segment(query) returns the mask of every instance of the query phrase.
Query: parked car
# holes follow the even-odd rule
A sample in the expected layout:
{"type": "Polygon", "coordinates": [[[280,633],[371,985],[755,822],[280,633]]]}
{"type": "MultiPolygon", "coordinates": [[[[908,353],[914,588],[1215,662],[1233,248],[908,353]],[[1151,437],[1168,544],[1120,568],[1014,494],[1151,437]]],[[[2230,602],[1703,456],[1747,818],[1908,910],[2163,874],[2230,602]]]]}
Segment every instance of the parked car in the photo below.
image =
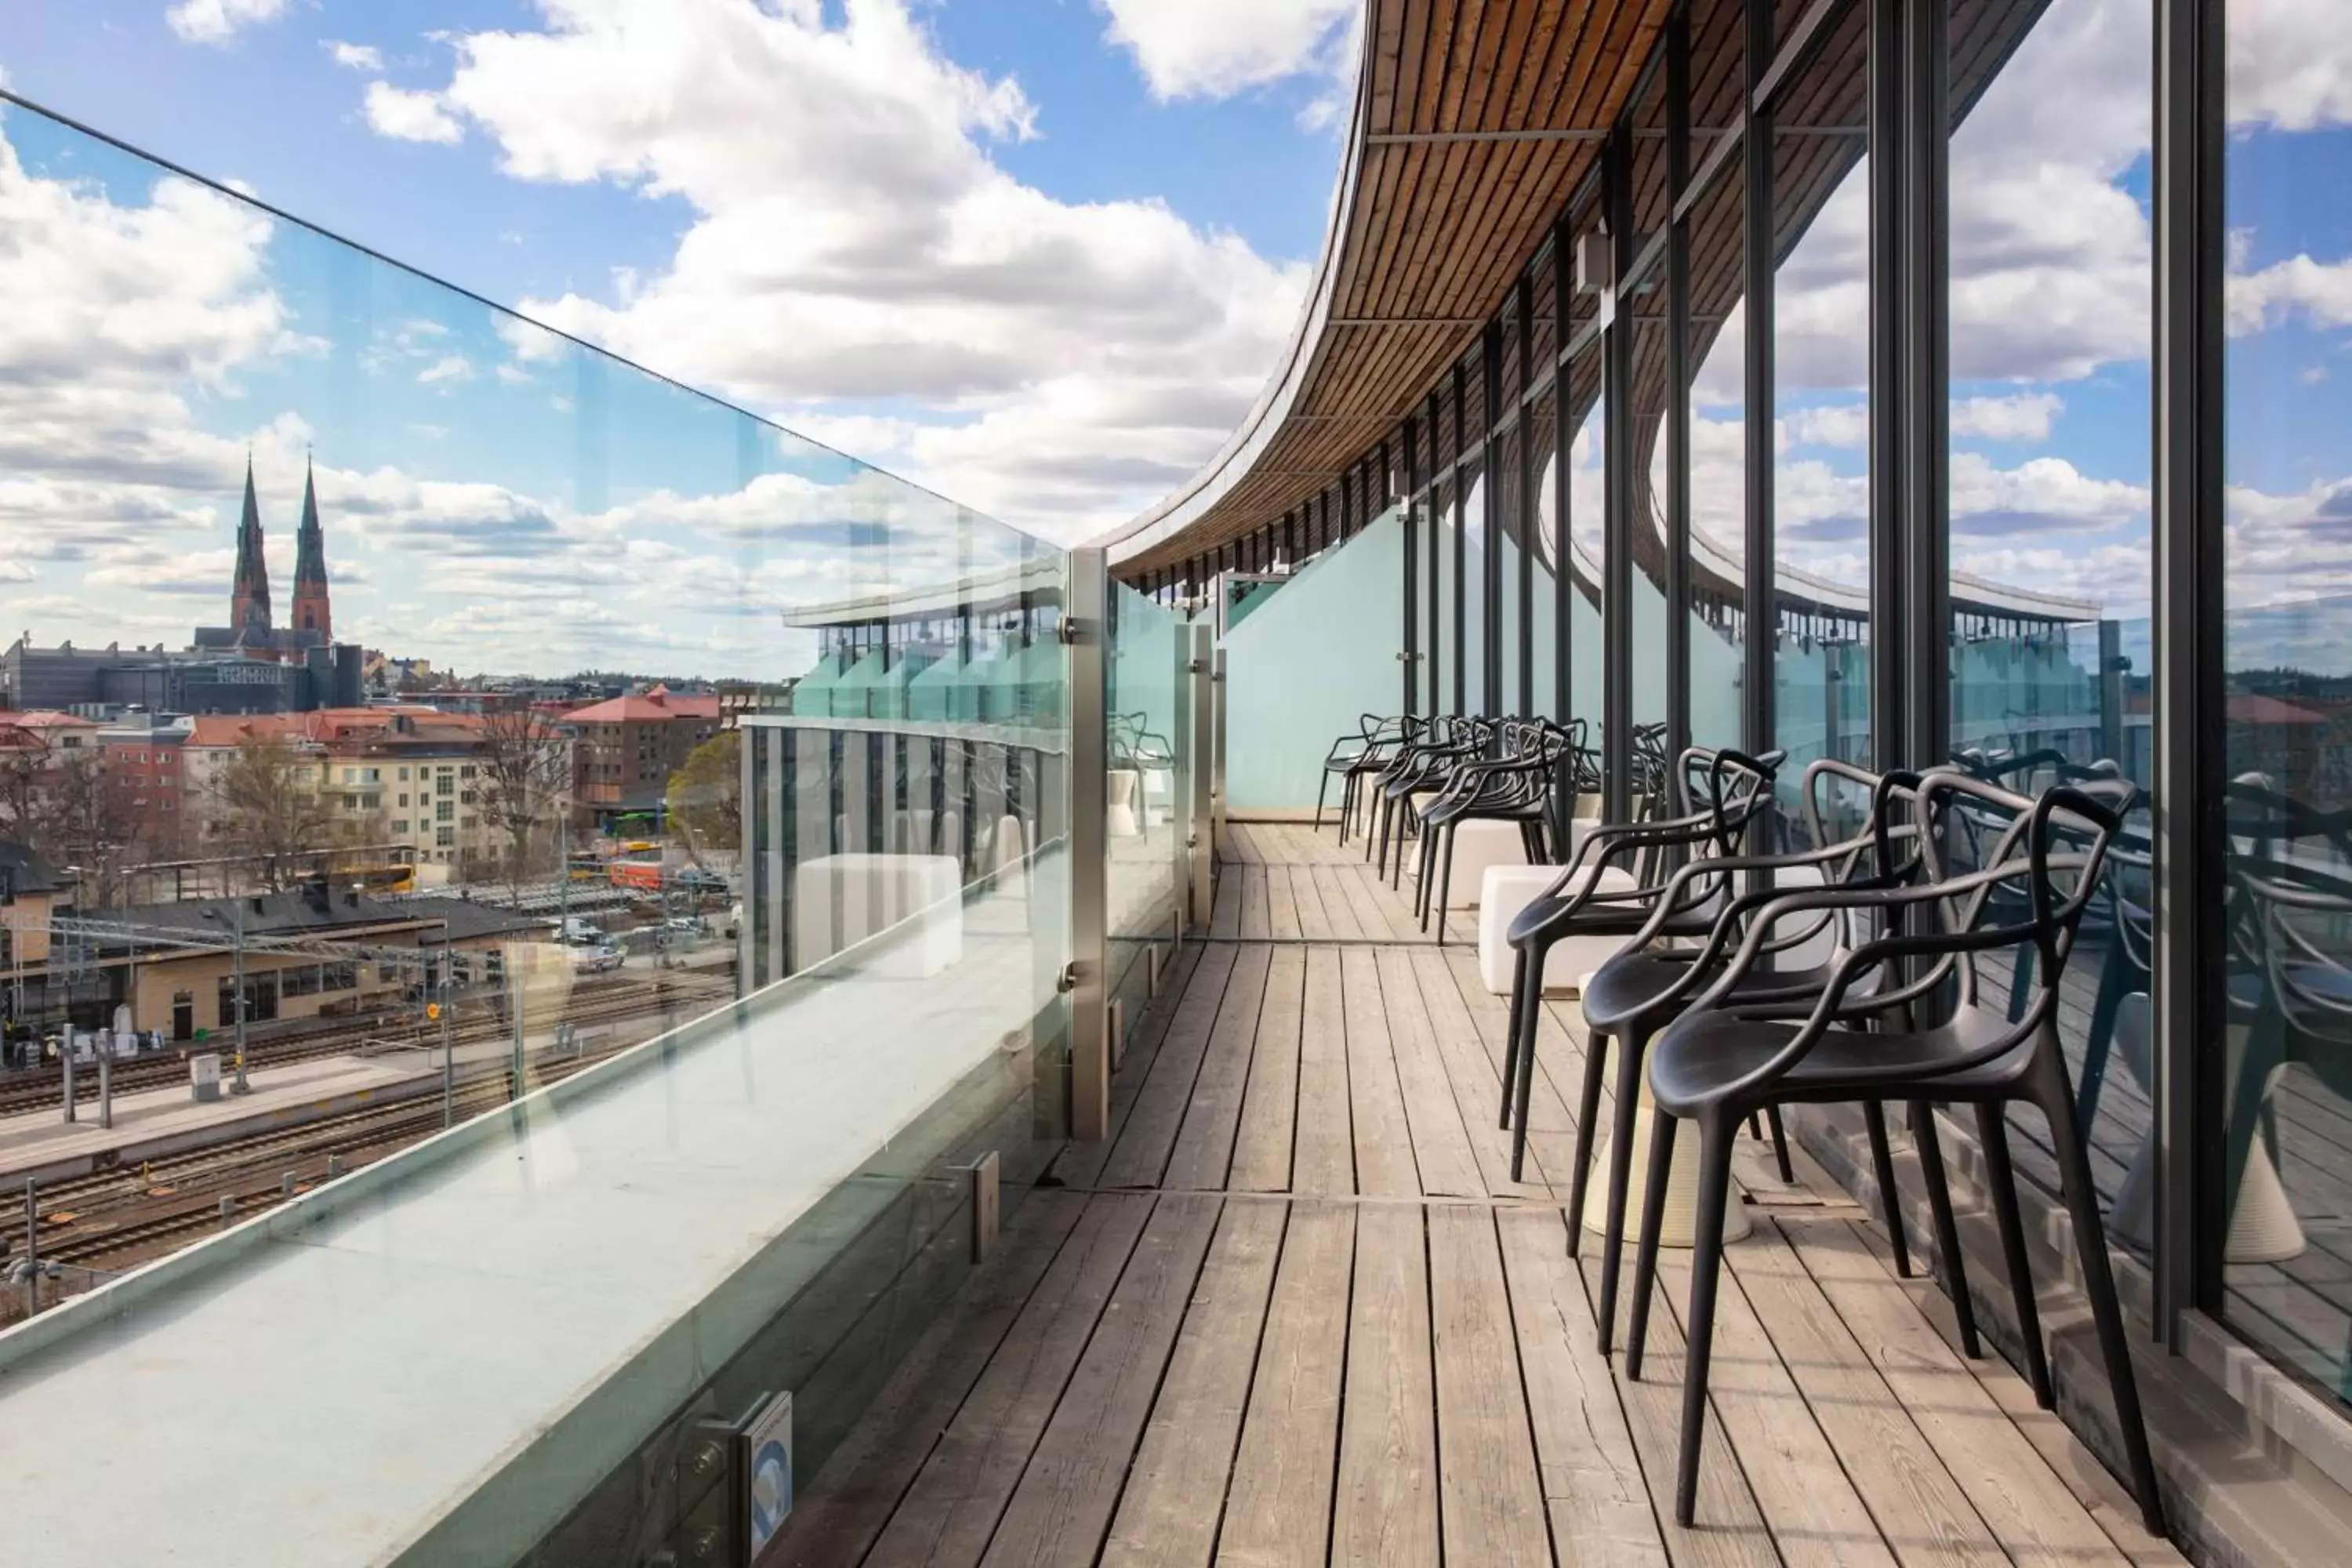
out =
{"type": "Polygon", "coordinates": [[[625,955],[621,948],[607,942],[600,942],[574,946],[572,957],[573,967],[575,973],[602,973],[620,969],[625,955]]]}
{"type": "Polygon", "coordinates": [[[582,917],[572,916],[561,921],[559,929],[562,941],[569,944],[583,945],[603,944],[608,941],[607,933],[593,921],[582,917]]]}
{"type": "Polygon", "coordinates": [[[698,916],[672,916],[664,921],[661,928],[664,934],[674,941],[677,940],[697,941],[709,936],[710,929],[708,921],[698,916]]]}
{"type": "Polygon", "coordinates": [[[681,889],[693,891],[725,892],[730,883],[724,875],[699,866],[688,866],[677,872],[674,879],[675,885],[681,889]]]}

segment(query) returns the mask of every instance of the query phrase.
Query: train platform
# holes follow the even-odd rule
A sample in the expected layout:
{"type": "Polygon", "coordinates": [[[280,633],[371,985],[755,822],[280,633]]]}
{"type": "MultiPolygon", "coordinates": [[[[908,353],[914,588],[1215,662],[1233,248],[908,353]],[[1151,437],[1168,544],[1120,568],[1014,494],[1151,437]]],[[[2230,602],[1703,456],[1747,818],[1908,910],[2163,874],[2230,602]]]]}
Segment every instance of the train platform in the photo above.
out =
{"type": "Polygon", "coordinates": [[[429,1076],[419,1066],[425,1052],[367,1058],[343,1055],[257,1068],[247,1074],[252,1091],[241,1096],[227,1093],[228,1073],[225,1070],[221,1100],[195,1102],[186,1083],[113,1096],[111,1128],[100,1127],[95,1066],[77,1073],[78,1121],[63,1121],[61,1092],[41,1110],[0,1118],[0,1189],[18,1189],[26,1180],[63,1179],[106,1166],[159,1158],[219,1139],[232,1130],[244,1132],[287,1125],[363,1105],[438,1073],[437,1052],[429,1076]]]}

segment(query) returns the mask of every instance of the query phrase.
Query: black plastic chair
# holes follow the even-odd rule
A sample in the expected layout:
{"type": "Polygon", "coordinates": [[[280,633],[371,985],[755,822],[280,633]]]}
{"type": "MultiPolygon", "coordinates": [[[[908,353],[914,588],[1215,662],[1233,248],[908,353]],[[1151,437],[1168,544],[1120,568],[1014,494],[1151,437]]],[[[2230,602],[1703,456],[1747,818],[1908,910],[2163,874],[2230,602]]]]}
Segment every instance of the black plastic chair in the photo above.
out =
{"type": "MultiPolygon", "coordinates": [[[[1639,1088],[1649,1040],[1683,1013],[1722,967],[1748,915],[1793,889],[1770,885],[1770,879],[1787,872],[1812,872],[1826,886],[1856,889],[1895,887],[1912,880],[1921,865],[1911,813],[1917,776],[1905,772],[1877,775],[1835,759],[1822,759],[1806,769],[1801,796],[1815,848],[1767,857],[1715,857],[1683,867],[1644,928],[1593,975],[1581,998],[1589,1032],[1570,1199],[1570,1216],[1582,1214],[1608,1039],[1618,1042],[1619,1059],[1606,1203],[1598,1328],[1601,1352],[1612,1352],[1639,1088]],[[1824,805],[1825,786],[1860,786],[1871,803],[1868,818],[1856,837],[1832,842],[1824,805]],[[1665,950],[1659,946],[1675,910],[1717,901],[1723,910],[1703,949],[1665,950]],[[1734,878],[1747,879],[1757,890],[1735,895],[1734,878]]],[[[1964,1351],[1972,1359],[1982,1353],[1969,1299],[1941,1152],[1927,1106],[1915,1103],[1912,1116],[1940,1251],[1953,1287],[1964,1351]]],[[[1753,968],[1734,994],[1748,1015],[1804,1017],[1833,974],[1834,963],[1753,968]]],[[[1883,1105],[1869,1100],[1863,1104],[1876,1179],[1887,1211],[1898,1275],[1910,1276],[1911,1264],[1896,1209],[1897,1192],[1883,1105]]],[[[1778,958],[1827,936],[1850,948],[1864,938],[1845,911],[1830,910],[1791,933],[1769,937],[1761,952],[1778,958]]],[[[1787,1180],[1786,1142],[1777,1107],[1767,1109],[1787,1180]]],[[[1881,976],[1873,974],[1858,987],[1866,996],[1881,976]]],[[[1579,1228],[1570,1227],[1570,1252],[1578,1250],[1579,1228]]]]}
{"type": "Polygon", "coordinates": [[[1442,794],[1461,768],[1485,759],[1495,736],[1494,727],[1484,720],[1446,715],[1433,721],[1421,735],[1401,746],[1373,781],[1378,794],[1367,856],[1378,868],[1385,866],[1393,833],[1401,866],[1403,832],[1412,814],[1412,802],[1417,797],[1442,794]]]}
{"type": "Polygon", "coordinates": [[[1447,786],[1418,814],[1422,831],[1416,906],[1422,930],[1428,931],[1433,912],[1437,920],[1436,942],[1443,946],[1455,832],[1465,820],[1512,823],[1519,829],[1523,855],[1529,865],[1544,865],[1552,854],[1548,840],[1554,815],[1551,792],[1565,736],[1533,722],[1506,721],[1501,735],[1503,756],[1497,761],[1467,763],[1456,767],[1447,786]]]}
{"type": "Polygon", "coordinates": [[[1701,1163],[1687,1338],[1675,1518],[1688,1527],[1694,1516],[1733,1138],[1742,1119],[1770,1105],[1880,1100],[1968,1102],[1977,1106],[1991,1205],[2000,1231],[2031,1383],[2043,1408],[2054,1403],[2007,1144],[2005,1106],[2023,1100],[2047,1117],[2135,1492],[2148,1529],[2161,1535],[2165,1521],[2089,1162],[2054,1022],[2066,958],[2120,819],[2111,805],[2081,787],[2063,784],[2032,800],[1956,771],[1937,769],[1918,781],[1919,840],[1929,879],[1914,887],[1826,889],[1785,894],[1756,912],[1732,963],[1652,1047],[1648,1071],[1656,1113],[1628,1331],[1627,1376],[1638,1380],[1678,1121],[1698,1124],[1701,1163]],[[1874,918],[1888,933],[1847,952],[1803,1021],[1748,1016],[1738,999],[1779,921],[1829,910],[1874,918]],[[1979,870],[1947,872],[1940,842],[1954,805],[2001,813],[2011,822],[1979,870]],[[1978,960],[2029,947],[2037,954],[2032,994],[2019,1022],[1979,999],[1978,960]],[[1942,1024],[1869,1030],[1852,1021],[1857,1010],[1899,1016],[1949,987],[1957,998],[1942,1024]],[[1906,933],[1905,916],[1923,907],[1934,915],[1937,931],[1906,933]],[[1855,987],[1876,970],[1885,972],[1874,998],[1856,999],[1855,987]],[[1998,918],[2015,897],[2025,902],[2022,919],[1998,918]]]}
{"type": "Polygon", "coordinates": [[[1319,780],[1314,827],[1319,831],[1328,786],[1335,773],[1341,781],[1342,795],[1339,810],[1339,842],[1345,844],[1362,779],[1385,768],[1399,748],[1413,740],[1426,722],[1411,715],[1388,717],[1367,713],[1360,716],[1359,733],[1339,737],[1328,752],[1319,780]]]}
{"type": "MultiPolygon", "coordinates": [[[[1552,946],[1571,936],[1633,936],[1643,930],[1673,883],[1667,869],[1674,855],[1731,856],[1754,823],[1766,819],[1780,752],[1757,760],[1732,750],[1691,749],[1684,756],[1680,805],[1697,800],[1699,808],[1634,823],[1595,826],[1552,883],[1515,915],[1508,931],[1514,963],[1502,1095],[1501,1126],[1513,1131],[1512,1177],[1519,1180],[1523,1170],[1543,975],[1552,946]],[[1630,889],[1604,889],[1602,872],[1613,868],[1627,870],[1635,885],[1630,889]]],[[[1717,910],[1713,903],[1668,910],[1659,931],[1669,938],[1701,939],[1712,933],[1717,910]]],[[[1653,802],[1674,791],[1663,788],[1652,795],[1653,802]]]]}

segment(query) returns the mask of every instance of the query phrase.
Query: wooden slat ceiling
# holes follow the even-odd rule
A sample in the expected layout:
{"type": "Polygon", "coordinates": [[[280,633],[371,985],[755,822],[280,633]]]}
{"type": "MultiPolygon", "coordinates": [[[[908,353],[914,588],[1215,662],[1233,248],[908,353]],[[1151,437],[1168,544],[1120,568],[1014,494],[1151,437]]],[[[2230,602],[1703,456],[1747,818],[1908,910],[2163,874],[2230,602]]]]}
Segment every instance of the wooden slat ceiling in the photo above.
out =
{"type": "MultiPolygon", "coordinates": [[[[1253,420],[1186,489],[1106,541],[1121,576],[1135,579],[1264,528],[1313,497],[1438,392],[1440,451],[1452,451],[1453,371],[1542,246],[1552,221],[1601,153],[1596,139],[1395,141],[1402,135],[1604,131],[1624,109],[1672,5],[1661,0],[1561,5],[1518,0],[1373,0],[1350,164],[1356,172],[1323,260],[1329,304],[1312,340],[1297,342],[1253,420]]],[[[1830,26],[1776,103],[1774,253],[1785,259],[1867,149],[1861,129],[1867,107],[1866,8],[1852,4],[1830,26]]],[[[1743,205],[1739,160],[1733,158],[1692,215],[1693,366],[1699,365],[1742,296],[1743,205]]],[[[1963,119],[2046,8],[2049,0],[1954,0],[1948,45],[1954,123],[1963,119]]],[[[1745,71],[1738,5],[1698,5],[1693,41],[1694,163],[1706,157],[1704,132],[1736,121],[1745,71]]],[[[1646,475],[1664,408],[1664,289],[1635,297],[1636,473],[1646,475]]],[[[1636,234],[1654,235],[1666,220],[1663,141],[1636,142],[1636,234]]],[[[1581,357],[1568,376],[1571,426],[1580,426],[1601,392],[1598,354],[1581,357]]],[[[1530,302],[1538,367],[1555,351],[1553,302],[1548,277],[1538,276],[1530,302]]],[[[1537,471],[1549,453],[1550,398],[1544,399],[1532,451],[1537,471]]],[[[1481,376],[1465,379],[1465,426],[1484,424],[1481,376]]],[[[1636,529],[1641,569],[1662,572],[1654,531],[1636,529]]],[[[1642,127],[1664,127],[1663,94],[1653,89],[1638,116],[1642,127]]],[[[1779,32],[1793,32],[1807,0],[1779,0],[1779,32]]],[[[1518,389],[1517,352],[1507,348],[1507,396],[1518,389]]],[[[1735,582],[1694,584],[1737,601],[1735,582]]],[[[1591,300],[1571,301],[1571,323],[1591,313],[1591,300]]]]}
{"type": "Polygon", "coordinates": [[[1226,453],[1171,500],[1106,541],[1122,575],[1135,576],[1247,533],[1308,499],[1393,426],[1496,309],[1561,205],[1601,152],[1598,140],[1496,133],[1605,131],[1624,106],[1669,10],[1671,0],[1369,0],[1366,48],[1340,222],[1323,257],[1322,305],[1312,341],[1296,343],[1267,404],[1226,453]],[[1252,434],[1264,437],[1253,456],[1242,455],[1252,434]]]}

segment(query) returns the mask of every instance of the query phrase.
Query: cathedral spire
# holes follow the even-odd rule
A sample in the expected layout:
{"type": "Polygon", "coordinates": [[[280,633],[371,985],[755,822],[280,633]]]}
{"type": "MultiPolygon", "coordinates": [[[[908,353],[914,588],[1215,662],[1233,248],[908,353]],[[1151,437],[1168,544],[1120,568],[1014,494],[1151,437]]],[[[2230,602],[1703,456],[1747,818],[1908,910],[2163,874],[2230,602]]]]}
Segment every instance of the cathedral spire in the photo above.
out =
{"type": "Polygon", "coordinates": [[[306,460],[306,484],[298,533],[292,624],[296,630],[317,633],[320,643],[331,642],[331,614],[323,537],[317,504],[314,469],[306,460]]]}
{"type": "Polygon", "coordinates": [[[249,452],[237,542],[237,552],[233,591],[231,627],[239,634],[267,633],[271,627],[271,607],[262,527],[259,517],[251,456],[249,452]]]}

